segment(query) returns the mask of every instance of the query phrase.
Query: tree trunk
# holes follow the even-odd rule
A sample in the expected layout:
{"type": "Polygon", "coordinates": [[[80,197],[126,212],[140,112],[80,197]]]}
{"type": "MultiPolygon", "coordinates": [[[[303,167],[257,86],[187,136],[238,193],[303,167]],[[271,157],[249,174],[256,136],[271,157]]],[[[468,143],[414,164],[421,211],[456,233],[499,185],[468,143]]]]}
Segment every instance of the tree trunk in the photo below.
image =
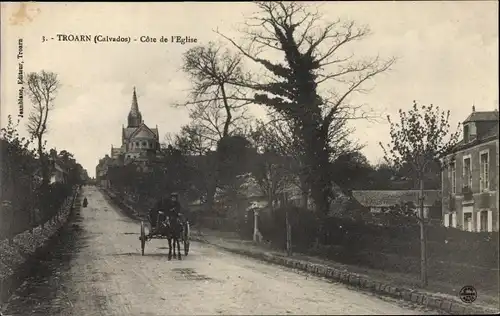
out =
{"type": "Polygon", "coordinates": [[[426,247],[427,247],[425,220],[424,203],[424,181],[421,176],[420,183],[420,189],[419,196],[420,194],[419,209],[420,234],[421,254],[421,283],[422,287],[426,287],[428,283],[427,274],[427,251],[426,247]]]}
{"type": "Polygon", "coordinates": [[[224,84],[220,84],[219,86],[221,90],[224,106],[224,107],[226,111],[226,119],[224,124],[223,133],[223,137],[227,137],[229,134],[229,127],[231,123],[232,119],[231,110],[230,106],[229,106],[227,98],[224,84]]]}
{"type": "Polygon", "coordinates": [[[286,247],[287,255],[290,256],[292,255],[292,228],[290,222],[289,208],[287,206],[286,211],[286,247]]]}
{"type": "Polygon", "coordinates": [[[301,198],[301,206],[303,209],[307,209],[308,207],[309,192],[309,188],[306,180],[304,176],[300,176],[300,180],[301,198]]]}

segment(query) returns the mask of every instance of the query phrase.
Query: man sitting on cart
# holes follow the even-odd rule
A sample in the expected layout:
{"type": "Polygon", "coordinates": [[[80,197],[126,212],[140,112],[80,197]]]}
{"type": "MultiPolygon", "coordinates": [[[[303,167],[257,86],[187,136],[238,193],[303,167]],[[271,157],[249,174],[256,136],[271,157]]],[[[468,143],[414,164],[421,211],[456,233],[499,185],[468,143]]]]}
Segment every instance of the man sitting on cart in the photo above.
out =
{"type": "Polygon", "coordinates": [[[170,219],[170,220],[175,222],[184,216],[181,213],[181,208],[180,204],[178,200],[178,194],[174,192],[170,194],[170,199],[164,198],[163,197],[159,199],[154,208],[151,209],[149,214],[150,218],[150,222],[152,227],[152,233],[156,233],[159,227],[159,223],[157,223],[158,218],[160,221],[165,221],[167,215],[170,219]],[[164,213],[163,216],[158,217],[159,211],[161,211],[164,213]]]}

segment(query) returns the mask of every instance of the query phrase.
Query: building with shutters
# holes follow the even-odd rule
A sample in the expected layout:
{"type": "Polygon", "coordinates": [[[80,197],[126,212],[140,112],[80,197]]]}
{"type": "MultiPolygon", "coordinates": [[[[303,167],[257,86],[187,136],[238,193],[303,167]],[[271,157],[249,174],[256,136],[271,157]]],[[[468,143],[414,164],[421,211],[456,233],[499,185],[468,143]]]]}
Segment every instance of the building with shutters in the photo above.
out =
{"type": "Polygon", "coordinates": [[[499,120],[498,110],[492,111],[476,111],[474,106],[472,112],[463,123],[463,137],[451,153],[445,158],[446,166],[442,173],[442,212],[444,225],[448,227],[454,227],[472,232],[490,232],[499,230],[499,197],[498,193],[499,155],[499,140],[498,136],[499,120]]]}

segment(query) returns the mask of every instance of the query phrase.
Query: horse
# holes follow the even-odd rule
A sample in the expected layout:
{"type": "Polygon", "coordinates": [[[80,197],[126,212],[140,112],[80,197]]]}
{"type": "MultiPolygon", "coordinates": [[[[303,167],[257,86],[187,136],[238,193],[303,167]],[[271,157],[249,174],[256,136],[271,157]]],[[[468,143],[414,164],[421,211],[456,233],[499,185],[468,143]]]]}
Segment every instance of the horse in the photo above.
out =
{"type": "Polygon", "coordinates": [[[182,225],[178,219],[174,219],[169,216],[167,216],[164,222],[164,233],[168,240],[169,248],[168,260],[172,260],[172,251],[175,259],[177,252],[177,258],[178,260],[182,260],[180,248],[180,242],[181,236],[183,229],[182,225]],[[177,251],[176,253],[176,249],[177,247],[177,251]]]}

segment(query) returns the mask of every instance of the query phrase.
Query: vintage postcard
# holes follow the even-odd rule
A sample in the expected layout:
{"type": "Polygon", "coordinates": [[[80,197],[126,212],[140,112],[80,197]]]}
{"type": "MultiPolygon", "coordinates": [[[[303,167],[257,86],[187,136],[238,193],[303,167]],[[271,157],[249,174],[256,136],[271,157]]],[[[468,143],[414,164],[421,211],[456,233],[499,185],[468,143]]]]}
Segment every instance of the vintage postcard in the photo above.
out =
{"type": "Polygon", "coordinates": [[[1,2],[0,130],[0,315],[274,315],[321,315],[499,314],[499,158],[498,1],[468,1],[292,2],[100,2],[1,2]]]}

